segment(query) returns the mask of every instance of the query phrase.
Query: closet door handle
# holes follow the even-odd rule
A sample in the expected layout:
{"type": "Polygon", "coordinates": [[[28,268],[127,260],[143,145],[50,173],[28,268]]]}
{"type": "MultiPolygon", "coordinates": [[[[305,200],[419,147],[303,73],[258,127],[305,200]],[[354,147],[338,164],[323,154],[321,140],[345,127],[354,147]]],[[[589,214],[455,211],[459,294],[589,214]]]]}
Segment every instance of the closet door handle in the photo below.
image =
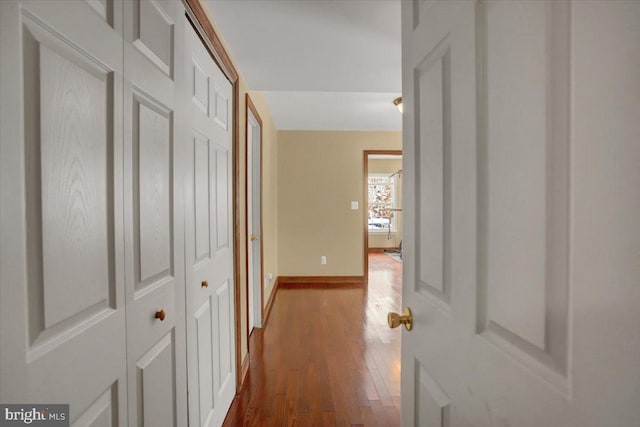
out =
{"type": "Polygon", "coordinates": [[[164,320],[166,316],[164,310],[162,309],[158,311],[157,310],[154,317],[156,318],[154,319],[160,319],[158,320],[163,321],[164,320]]]}

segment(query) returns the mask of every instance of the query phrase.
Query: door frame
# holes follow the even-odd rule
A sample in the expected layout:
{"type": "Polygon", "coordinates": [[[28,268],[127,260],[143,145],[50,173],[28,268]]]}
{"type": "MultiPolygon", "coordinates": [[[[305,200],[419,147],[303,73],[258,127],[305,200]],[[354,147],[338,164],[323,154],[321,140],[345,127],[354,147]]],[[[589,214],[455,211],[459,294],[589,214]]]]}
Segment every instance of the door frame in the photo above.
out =
{"type": "Polygon", "coordinates": [[[402,150],[363,150],[363,206],[362,210],[363,212],[364,234],[364,247],[363,251],[364,255],[364,284],[368,283],[368,245],[369,243],[368,220],[368,165],[369,155],[398,155],[402,156],[403,152],[402,150]]]}
{"type": "MultiPolygon", "coordinates": [[[[264,325],[264,287],[262,281],[264,277],[263,228],[263,205],[262,198],[263,190],[262,177],[263,122],[248,92],[246,93],[246,98],[245,121],[247,128],[250,126],[249,113],[251,113],[258,124],[260,129],[259,136],[259,165],[260,163],[259,177],[260,187],[259,185],[260,197],[259,211],[260,231],[259,241],[260,251],[260,310],[259,317],[261,321],[261,325],[264,325]]],[[[249,140],[249,133],[245,132],[245,171],[244,175],[245,181],[245,216],[246,252],[246,293],[247,297],[246,306],[247,343],[249,343],[249,338],[251,333],[249,319],[250,308],[249,293],[250,280],[249,273],[249,246],[251,243],[249,233],[249,226],[248,213],[251,205],[251,210],[253,207],[253,200],[249,200],[248,190],[249,186],[248,178],[249,172],[248,153],[254,142],[249,140]]],[[[252,165],[257,160],[252,157],[252,165]]],[[[254,298],[258,297],[254,290],[254,298]]],[[[252,217],[257,212],[252,212],[252,217]]],[[[255,189],[252,188],[252,196],[255,189]]],[[[248,345],[248,351],[250,354],[249,344],[248,345]]],[[[254,289],[256,284],[254,283],[254,289]]]]}
{"type": "Polygon", "coordinates": [[[240,105],[239,74],[214,27],[213,21],[201,0],[183,0],[187,15],[210,54],[223,73],[232,85],[233,101],[232,124],[232,158],[233,170],[232,174],[233,210],[233,259],[235,338],[236,356],[236,394],[240,391],[245,376],[242,368],[241,353],[241,346],[240,267],[239,263],[240,255],[240,204],[241,200],[239,191],[240,173],[239,139],[240,131],[239,115],[240,105]]]}

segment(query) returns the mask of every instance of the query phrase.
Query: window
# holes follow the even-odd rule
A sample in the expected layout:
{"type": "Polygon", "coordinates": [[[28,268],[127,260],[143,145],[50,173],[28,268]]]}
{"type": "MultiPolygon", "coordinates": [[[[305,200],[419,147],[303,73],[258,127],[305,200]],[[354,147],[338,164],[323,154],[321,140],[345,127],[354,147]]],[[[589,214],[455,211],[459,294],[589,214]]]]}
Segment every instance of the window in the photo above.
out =
{"type": "Polygon", "coordinates": [[[396,182],[394,177],[391,177],[387,174],[368,174],[368,226],[369,232],[381,232],[396,231],[396,224],[394,212],[396,197],[396,182]]]}

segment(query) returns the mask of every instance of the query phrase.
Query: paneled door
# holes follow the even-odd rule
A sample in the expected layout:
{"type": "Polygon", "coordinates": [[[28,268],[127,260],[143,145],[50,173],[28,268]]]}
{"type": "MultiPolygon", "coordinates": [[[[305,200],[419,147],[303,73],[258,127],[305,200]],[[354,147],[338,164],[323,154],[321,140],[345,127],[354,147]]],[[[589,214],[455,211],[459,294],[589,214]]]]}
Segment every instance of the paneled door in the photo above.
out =
{"type": "Polygon", "coordinates": [[[187,426],[184,328],[184,277],[182,187],[175,145],[180,138],[175,125],[176,96],[175,69],[181,62],[181,52],[176,52],[176,35],[181,32],[180,11],[185,12],[180,3],[172,0],[126,0],[124,4],[124,78],[125,208],[127,340],[129,426],[187,426]]]}
{"type": "Polygon", "coordinates": [[[640,87],[637,80],[640,63],[640,3],[633,1],[424,1],[402,2],[404,126],[404,177],[405,227],[403,300],[412,310],[413,328],[402,332],[402,421],[405,426],[631,427],[640,425],[638,364],[640,360],[640,262],[640,191],[640,87]]]}
{"type": "Polygon", "coordinates": [[[1,103],[0,118],[1,218],[0,297],[0,402],[5,403],[69,403],[71,424],[75,426],[127,426],[127,403],[123,218],[123,147],[122,118],[123,60],[121,3],[114,1],[4,1],[0,2],[0,83],[1,103]]]}
{"type": "Polygon", "coordinates": [[[248,245],[248,272],[247,276],[248,284],[248,330],[250,335],[254,327],[262,328],[263,298],[262,237],[261,233],[262,227],[262,204],[261,200],[262,194],[262,187],[261,183],[262,153],[262,124],[254,112],[254,108],[249,97],[247,96],[247,163],[247,236],[249,236],[248,245]]]}
{"type": "Polygon", "coordinates": [[[185,247],[187,330],[187,353],[189,416],[190,426],[217,426],[222,424],[235,393],[234,288],[233,270],[232,209],[232,86],[215,63],[189,22],[186,26],[184,70],[187,90],[185,113],[186,136],[180,142],[185,155],[185,247]]]}

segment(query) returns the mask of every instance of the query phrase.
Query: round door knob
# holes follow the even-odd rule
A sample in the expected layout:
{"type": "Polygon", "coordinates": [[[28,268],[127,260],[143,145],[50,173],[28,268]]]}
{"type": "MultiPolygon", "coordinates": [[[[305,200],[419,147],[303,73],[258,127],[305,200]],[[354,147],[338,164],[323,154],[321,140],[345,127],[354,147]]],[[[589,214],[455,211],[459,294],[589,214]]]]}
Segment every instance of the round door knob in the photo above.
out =
{"type": "Polygon", "coordinates": [[[157,310],[154,317],[159,320],[162,321],[164,320],[166,316],[164,310],[162,309],[158,311],[157,310]]]}
{"type": "Polygon", "coordinates": [[[203,280],[201,283],[201,287],[205,287],[204,288],[208,287],[208,282],[207,280],[203,280]]]}
{"type": "Polygon", "coordinates": [[[388,324],[390,328],[396,328],[402,324],[408,332],[412,329],[413,320],[411,311],[409,307],[405,307],[401,316],[399,313],[389,312],[387,318],[388,324]]]}
{"type": "Polygon", "coordinates": [[[251,241],[256,241],[260,238],[256,235],[251,235],[250,238],[251,241]]]}

